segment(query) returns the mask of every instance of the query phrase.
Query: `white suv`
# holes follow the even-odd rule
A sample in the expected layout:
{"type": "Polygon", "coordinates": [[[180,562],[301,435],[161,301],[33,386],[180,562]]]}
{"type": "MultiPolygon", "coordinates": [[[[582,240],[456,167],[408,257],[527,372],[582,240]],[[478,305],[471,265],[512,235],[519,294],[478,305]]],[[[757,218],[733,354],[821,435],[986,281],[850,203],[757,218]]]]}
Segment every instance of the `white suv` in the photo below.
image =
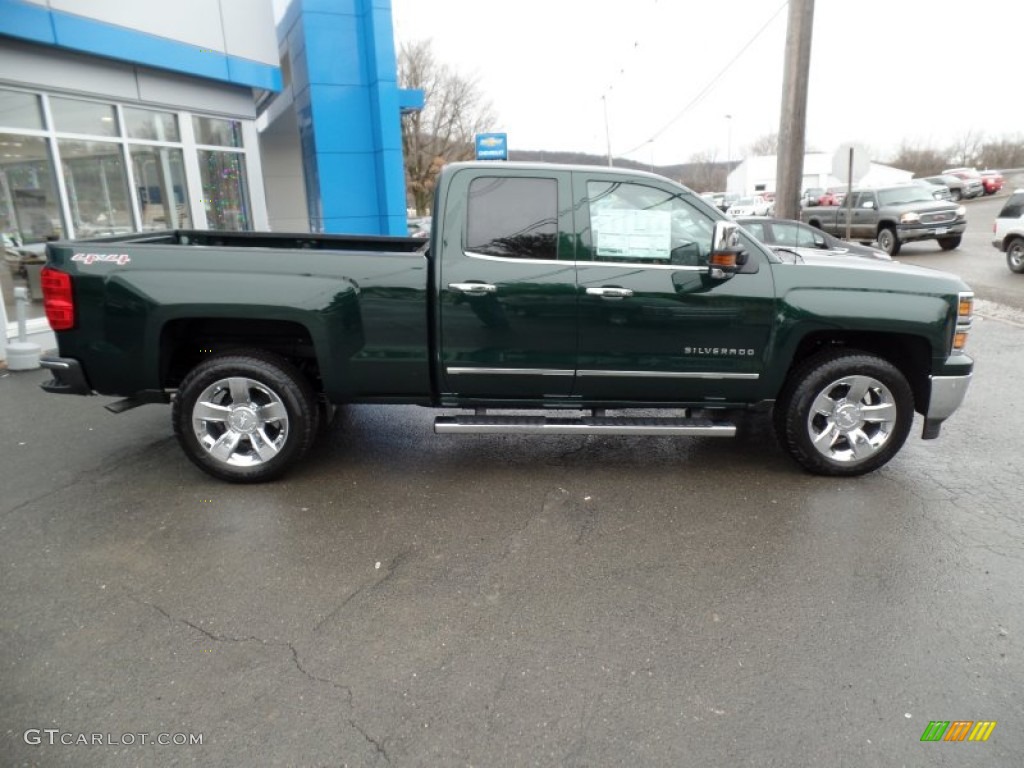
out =
{"type": "Polygon", "coordinates": [[[993,246],[1006,253],[1007,261],[1010,270],[1016,273],[1024,273],[1024,189],[1018,189],[1012,194],[995,220],[993,227],[994,236],[993,241],[993,246]]]}

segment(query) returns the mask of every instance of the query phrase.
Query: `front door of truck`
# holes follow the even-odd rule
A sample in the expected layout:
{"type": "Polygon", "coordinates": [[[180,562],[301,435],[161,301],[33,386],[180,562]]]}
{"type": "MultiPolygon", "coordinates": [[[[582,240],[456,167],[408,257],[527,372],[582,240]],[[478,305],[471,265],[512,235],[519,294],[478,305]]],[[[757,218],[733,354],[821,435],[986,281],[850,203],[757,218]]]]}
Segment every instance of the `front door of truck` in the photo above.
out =
{"type": "Polygon", "coordinates": [[[580,297],[580,349],[575,393],[585,399],[647,402],[748,400],[759,389],[773,317],[774,285],[764,251],[742,234],[751,262],[744,270],[728,279],[711,277],[707,266],[715,218],[695,196],[660,180],[629,180],[596,172],[575,174],[577,222],[581,229],[577,266],[580,297]]]}
{"type": "Polygon", "coordinates": [[[571,394],[576,368],[577,299],[572,216],[571,176],[567,171],[519,170],[496,166],[494,171],[474,166],[455,172],[446,194],[443,230],[439,233],[438,294],[442,396],[446,399],[565,399],[571,394]]]}
{"type": "MultiPolygon", "coordinates": [[[[870,241],[875,239],[876,235],[879,216],[877,196],[873,191],[854,192],[851,238],[855,240],[870,241]]],[[[845,217],[842,223],[845,228],[845,217]]]]}

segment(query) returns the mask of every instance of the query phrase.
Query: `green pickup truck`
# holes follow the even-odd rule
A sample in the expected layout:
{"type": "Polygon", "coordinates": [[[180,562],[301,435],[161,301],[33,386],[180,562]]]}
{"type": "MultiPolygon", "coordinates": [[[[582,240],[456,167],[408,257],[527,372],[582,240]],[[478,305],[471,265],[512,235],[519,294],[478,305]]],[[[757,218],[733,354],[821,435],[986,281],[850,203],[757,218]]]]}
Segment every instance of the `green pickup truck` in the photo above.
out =
{"type": "Polygon", "coordinates": [[[446,166],[438,181],[431,239],[197,231],[172,231],[50,244],[43,278],[46,313],[59,342],[59,354],[42,362],[55,376],[42,389],[55,393],[118,395],[125,399],[106,406],[116,412],[144,403],[171,403],[173,428],[187,457],[212,476],[241,483],[275,478],[304,455],[337,403],[392,403],[461,410],[436,416],[436,433],[573,434],[732,436],[742,411],[773,411],[780,444],[808,471],[826,475],[858,475],[881,467],[902,447],[916,411],[924,416],[922,438],[934,438],[965,396],[974,363],[963,350],[972,321],[973,293],[951,274],[887,262],[774,254],[693,192],[658,175],[609,168],[510,163],[465,163],[446,166]]]}

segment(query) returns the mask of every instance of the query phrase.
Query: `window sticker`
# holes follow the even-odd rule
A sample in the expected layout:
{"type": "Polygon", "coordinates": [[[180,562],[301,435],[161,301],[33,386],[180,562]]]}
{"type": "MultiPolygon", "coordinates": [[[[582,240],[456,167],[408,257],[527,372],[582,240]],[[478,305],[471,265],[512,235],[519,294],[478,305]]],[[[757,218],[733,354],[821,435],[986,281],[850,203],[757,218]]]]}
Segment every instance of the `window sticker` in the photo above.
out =
{"type": "Polygon", "coordinates": [[[593,225],[596,255],[600,257],[610,257],[658,260],[669,260],[671,253],[671,212],[665,211],[607,209],[595,212],[593,225]]]}

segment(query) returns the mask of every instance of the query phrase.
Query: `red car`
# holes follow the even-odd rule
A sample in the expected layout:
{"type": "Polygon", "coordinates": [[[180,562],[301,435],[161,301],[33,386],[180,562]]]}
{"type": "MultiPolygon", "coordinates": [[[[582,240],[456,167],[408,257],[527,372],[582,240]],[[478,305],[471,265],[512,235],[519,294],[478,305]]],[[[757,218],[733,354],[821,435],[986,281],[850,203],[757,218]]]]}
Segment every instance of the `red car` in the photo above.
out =
{"type": "Polygon", "coordinates": [[[980,172],[984,190],[984,194],[991,195],[1001,190],[1004,184],[1004,178],[999,171],[990,170],[980,172]]]}
{"type": "Polygon", "coordinates": [[[845,198],[845,192],[830,187],[822,196],[821,194],[819,205],[826,206],[840,206],[845,198]]]}

